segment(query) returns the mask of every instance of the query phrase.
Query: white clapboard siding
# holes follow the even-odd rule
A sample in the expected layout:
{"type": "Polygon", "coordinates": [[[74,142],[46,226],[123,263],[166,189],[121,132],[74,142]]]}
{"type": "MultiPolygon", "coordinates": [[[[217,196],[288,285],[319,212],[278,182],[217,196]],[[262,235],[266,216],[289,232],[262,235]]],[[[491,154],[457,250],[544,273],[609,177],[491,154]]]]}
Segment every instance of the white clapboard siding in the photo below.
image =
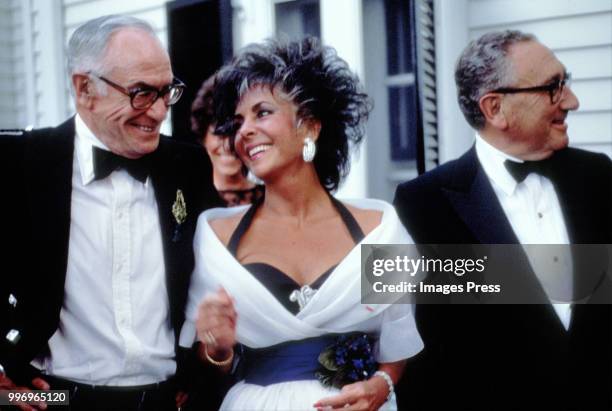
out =
{"type": "Polygon", "coordinates": [[[12,43],[12,36],[13,27],[12,14],[12,10],[10,1],[6,0],[0,0],[0,50],[3,50],[2,57],[6,56],[6,53],[11,53],[12,43]]]}
{"type": "Polygon", "coordinates": [[[514,24],[521,21],[550,20],[574,15],[595,14],[603,12],[609,12],[611,8],[610,0],[471,0],[468,16],[470,27],[475,28],[489,26],[498,26],[506,24],[514,24]]]}
{"type": "Polygon", "coordinates": [[[612,157],[612,0],[468,0],[468,33],[471,40],[490,30],[516,29],[535,34],[541,42],[551,48],[572,75],[573,80],[571,88],[580,101],[580,107],[578,111],[570,113],[568,119],[570,144],[588,150],[604,152],[612,157]]]}
{"type": "Polygon", "coordinates": [[[19,40],[15,34],[16,29],[19,24],[19,4],[12,0],[0,0],[0,105],[0,128],[14,128],[19,126],[19,113],[18,108],[15,104],[17,96],[18,75],[16,70],[17,66],[16,62],[19,45],[19,40]]]}
{"type": "Polygon", "coordinates": [[[608,114],[604,111],[599,112],[579,110],[579,111],[570,113],[568,117],[567,122],[569,127],[568,131],[571,141],[575,143],[580,138],[586,144],[590,143],[605,144],[609,143],[612,132],[612,123],[608,114]]]}
{"type": "Polygon", "coordinates": [[[572,82],[571,88],[575,95],[578,97],[580,104],[579,110],[587,112],[596,111],[605,111],[610,112],[612,109],[612,82],[610,78],[605,79],[594,79],[575,81],[572,82]]]}
{"type": "Polygon", "coordinates": [[[609,78],[612,72],[612,44],[607,45],[587,47],[576,49],[560,50],[556,52],[557,57],[568,69],[571,73],[574,80],[579,80],[599,78],[609,78]],[[590,63],[585,65],[585,61],[590,63]],[[605,58],[607,56],[610,58],[605,58]]]}
{"type": "Polygon", "coordinates": [[[570,16],[562,18],[529,22],[519,22],[515,24],[507,24],[496,26],[490,26],[472,29],[471,32],[472,37],[477,37],[491,30],[504,29],[516,29],[528,32],[535,33],[540,41],[549,47],[554,50],[571,48],[586,47],[597,45],[609,45],[612,37],[612,26],[610,25],[612,13],[604,13],[574,16],[570,16]]]}

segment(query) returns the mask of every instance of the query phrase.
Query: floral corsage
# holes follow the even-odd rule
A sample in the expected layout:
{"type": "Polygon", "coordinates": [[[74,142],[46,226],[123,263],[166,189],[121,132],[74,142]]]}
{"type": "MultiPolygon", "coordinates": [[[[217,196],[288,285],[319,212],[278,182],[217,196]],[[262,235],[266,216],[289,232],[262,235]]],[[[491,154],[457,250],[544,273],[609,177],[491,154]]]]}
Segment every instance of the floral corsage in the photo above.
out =
{"type": "Polygon", "coordinates": [[[375,340],[367,334],[363,333],[352,333],[339,336],[333,344],[322,351],[318,358],[318,360],[321,366],[315,375],[324,386],[330,387],[341,388],[345,385],[370,378],[374,374],[377,369],[377,364],[374,358],[373,348],[375,340]]]}

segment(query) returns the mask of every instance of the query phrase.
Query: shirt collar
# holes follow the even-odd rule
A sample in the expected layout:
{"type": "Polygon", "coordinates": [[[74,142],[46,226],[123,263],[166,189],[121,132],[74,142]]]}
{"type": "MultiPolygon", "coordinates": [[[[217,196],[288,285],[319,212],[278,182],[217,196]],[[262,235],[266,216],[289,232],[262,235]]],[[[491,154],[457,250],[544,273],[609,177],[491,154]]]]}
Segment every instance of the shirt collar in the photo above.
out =
{"type": "Polygon", "coordinates": [[[75,127],[76,131],[75,144],[76,157],[77,159],[83,185],[86,185],[90,183],[94,180],[93,147],[97,147],[101,149],[109,151],[108,147],[98,139],[88,127],[78,113],[75,118],[75,127]]]}
{"type": "Polygon", "coordinates": [[[500,187],[502,191],[508,195],[512,195],[518,184],[503,164],[507,160],[523,163],[522,160],[509,155],[499,150],[487,142],[476,132],[476,141],[475,145],[477,156],[484,170],[493,183],[500,187]]]}

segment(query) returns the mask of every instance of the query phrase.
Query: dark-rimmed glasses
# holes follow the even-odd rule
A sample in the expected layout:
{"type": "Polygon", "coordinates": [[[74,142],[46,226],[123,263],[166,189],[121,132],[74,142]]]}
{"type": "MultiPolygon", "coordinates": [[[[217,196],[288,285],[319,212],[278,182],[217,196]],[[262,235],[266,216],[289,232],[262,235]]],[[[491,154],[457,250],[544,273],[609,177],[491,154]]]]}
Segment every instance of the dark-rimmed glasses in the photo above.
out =
{"type": "Polygon", "coordinates": [[[548,92],[550,97],[551,104],[557,104],[560,100],[565,86],[570,87],[571,85],[571,73],[566,73],[564,79],[556,79],[550,83],[545,85],[531,87],[519,88],[504,87],[493,90],[492,92],[497,93],[508,94],[528,92],[548,92]]]}
{"type": "Polygon", "coordinates": [[[175,78],[172,83],[165,86],[160,89],[150,86],[139,86],[127,89],[100,75],[90,72],[86,74],[96,77],[123,94],[129,97],[131,106],[136,110],[144,110],[150,108],[156,102],[159,97],[162,97],[166,106],[170,106],[176,103],[181,97],[186,86],[183,82],[175,78]]]}

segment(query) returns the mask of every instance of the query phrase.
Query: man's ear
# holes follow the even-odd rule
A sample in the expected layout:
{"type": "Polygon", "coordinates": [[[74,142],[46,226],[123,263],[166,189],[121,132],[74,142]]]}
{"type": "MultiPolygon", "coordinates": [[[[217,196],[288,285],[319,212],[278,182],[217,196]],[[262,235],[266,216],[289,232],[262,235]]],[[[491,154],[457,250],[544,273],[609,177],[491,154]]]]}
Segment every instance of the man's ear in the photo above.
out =
{"type": "Polygon", "coordinates": [[[506,117],[502,109],[502,95],[495,93],[488,93],[481,97],[479,101],[479,107],[485,118],[487,123],[497,129],[503,130],[507,128],[508,124],[506,117]]]}
{"type": "Polygon", "coordinates": [[[76,100],[77,104],[88,108],[92,108],[93,101],[96,94],[95,86],[92,82],[88,75],[81,74],[72,74],[72,81],[75,92],[76,100]]]}

